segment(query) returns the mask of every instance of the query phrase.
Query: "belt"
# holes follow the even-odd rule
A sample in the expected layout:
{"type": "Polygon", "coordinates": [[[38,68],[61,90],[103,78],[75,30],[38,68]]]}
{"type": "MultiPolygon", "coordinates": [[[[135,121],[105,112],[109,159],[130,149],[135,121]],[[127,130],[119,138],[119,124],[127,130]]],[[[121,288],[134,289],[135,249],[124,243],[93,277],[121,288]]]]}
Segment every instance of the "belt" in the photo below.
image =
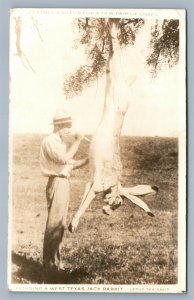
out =
{"type": "Polygon", "coordinates": [[[53,178],[62,178],[69,179],[69,177],[64,175],[52,175],[48,177],[52,179],[53,178]]]}

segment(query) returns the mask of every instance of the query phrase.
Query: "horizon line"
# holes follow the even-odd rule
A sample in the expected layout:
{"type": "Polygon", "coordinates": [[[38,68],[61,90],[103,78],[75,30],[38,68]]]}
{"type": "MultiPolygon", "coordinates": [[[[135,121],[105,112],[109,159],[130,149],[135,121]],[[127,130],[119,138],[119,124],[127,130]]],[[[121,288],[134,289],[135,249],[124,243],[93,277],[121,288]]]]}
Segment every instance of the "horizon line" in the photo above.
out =
{"type": "MultiPolygon", "coordinates": [[[[138,135],[124,134],[119,135],[122,137],[146,137],[159,138],[157,137],[162,138],[179,138],[179,136],[177,135],[138,135]]],[[[52,134],[52,132],[48,133],[43,132],[37,133],[39,132],[13,132],[15,133],[11,133],[10,132],[9,137],[11,136],[18,135],[47,135],[52,134]]],[[[88,133],[83,134],[87,136],[91,136],[94,134],[88,133]]],[[[72,136],[71,133],[70,136],[72,136]]]]}

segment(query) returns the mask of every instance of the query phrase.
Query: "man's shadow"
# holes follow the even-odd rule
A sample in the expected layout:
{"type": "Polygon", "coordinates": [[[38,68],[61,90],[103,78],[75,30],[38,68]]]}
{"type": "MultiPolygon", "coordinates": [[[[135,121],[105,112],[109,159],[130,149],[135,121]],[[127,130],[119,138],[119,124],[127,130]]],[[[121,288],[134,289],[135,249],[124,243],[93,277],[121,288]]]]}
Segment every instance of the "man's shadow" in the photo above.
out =
{"type": "Polygon", "coordinates": [[[31,284],[35,283],[42,284],[73,284],[84,283],[84,278],[88,277],[89,275],[86,269],[82,267],[72,270],[71,269],[59,270],[45,271],[41,263],[35,261],[31,258],[28,258],[24,255],[19,255],[12,251],[12,264],[16,265],[16,270],[12,274],[12,283],[27,283],[31,284]]]}

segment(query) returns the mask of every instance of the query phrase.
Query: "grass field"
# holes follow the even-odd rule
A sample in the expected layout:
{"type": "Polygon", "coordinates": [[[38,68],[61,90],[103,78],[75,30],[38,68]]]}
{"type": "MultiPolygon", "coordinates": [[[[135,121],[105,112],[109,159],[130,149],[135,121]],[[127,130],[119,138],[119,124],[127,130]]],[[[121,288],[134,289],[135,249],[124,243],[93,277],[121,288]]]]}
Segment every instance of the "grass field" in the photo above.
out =
{"type": "MultiPolygon", "coordinates": [[[[144,200],[155,214],[155,218],[151,218],[142,210],[127,200],[110,216],[102,214],[103,200],[99,197],[95,199],[80,221],[76,233],[72,234],[65,229],[62,249],[64,262],[66,270],[46,278],[42,271],[42,248],[47,212],[45,193],[46,179],[41,175],[39,167],[39,154],[40,144],[43,136],[37,135],[16,135],[13,139],[12,217],[12,278],[12,283],[64,283],[113,284],[177,284],[177,212],[178,207],[177,198],[178,176],[178,139],[164,138],[121,137],[121,151],[123,166],[123,173],[122,182],[124,186],[133,186],[137,184],[150,184],[159,186],[159,194],[152,196],[145,196],[144,200]]],[[[67,227],[78,206],[86,183],[89,177],[87,166],[82,169],[74,171],[71,180],[71,199],[68,216],[67,227]]],[[[87,152],[87,142],[84,142],[80,150],[81,155],[87,152]]]]}

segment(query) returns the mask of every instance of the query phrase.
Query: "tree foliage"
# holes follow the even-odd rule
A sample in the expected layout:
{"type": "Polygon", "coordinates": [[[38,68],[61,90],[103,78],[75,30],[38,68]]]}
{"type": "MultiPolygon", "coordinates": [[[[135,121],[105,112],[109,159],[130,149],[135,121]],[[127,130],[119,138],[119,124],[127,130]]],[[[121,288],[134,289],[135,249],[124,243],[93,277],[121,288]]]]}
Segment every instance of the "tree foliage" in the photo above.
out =
{"type": "Polygon", "coordinates": [[[148,58],[147,59],[147,64],[149,68],[149,69],[153,76],[156,76],[159,70],[161,70],[162,66],[166,64],[167,65],[171,68],[175,65],[176,65],[179,59],[179,20],[163,20],[162,24],[159,24],[159,22],[156,22],[154,27],[152,28],[151,35],[150,46],[151,52],[148,58]]]}
{"type": "MultiPolygon", "coordinates": [[[[71,75],[66,77],[64,81],[64,93],[67,98],[69,98],[79,94],[99,77],[103,75],[106,71],[108,60],[114,54],[113,43],[113,38],[110,29],[113,23],[116,25],[118,34],[117,37],[119,44],[121,48],[130,45],[134,45],[138,33],[140,29],[144,24],[144,19],[138,18],[124,19],[126,18],[113,18],[109,19],[101,18],[80,18],[75,20],[75,26],[79,32],[79,38],[76,43],[79,45],[84,45],[88,61],[86,65],[82,65],[71,75]]],[[[150,72],[153,76],[157,75],[158,70],[160,70],[163,63],[167,63],[171,67],[178,62],[179,42],[179,20],[164,20],[162,26],[157,21],[151,30],[150,54],[146,61],[148,67],[150,72]]]]}
{"type": "Polygon", "coordinates": [[[113,55],[112,36],[111,38],[110,29],[111,23],[117,24],[118,29],[119,33],[118,38],[120,46],[123,47],[129,45],[133,45],[135,41],[135,37],[137,32],[144,22],[143,19],[111,19],[97,18],[82,18],[77,20],[76,18],[75,25],[78,29],[80,34],[80,39],[76,42],[85,46],[85,51],[88,58],[88,62],[87,65],[83,65],[76,70],[72,75],[65,78],[64,87],[64,92],[67,97],[71,97],[79,93],[87,87],[100,76],[105,73],[106,69],[107,62],[110,55],[113,55]]]}

